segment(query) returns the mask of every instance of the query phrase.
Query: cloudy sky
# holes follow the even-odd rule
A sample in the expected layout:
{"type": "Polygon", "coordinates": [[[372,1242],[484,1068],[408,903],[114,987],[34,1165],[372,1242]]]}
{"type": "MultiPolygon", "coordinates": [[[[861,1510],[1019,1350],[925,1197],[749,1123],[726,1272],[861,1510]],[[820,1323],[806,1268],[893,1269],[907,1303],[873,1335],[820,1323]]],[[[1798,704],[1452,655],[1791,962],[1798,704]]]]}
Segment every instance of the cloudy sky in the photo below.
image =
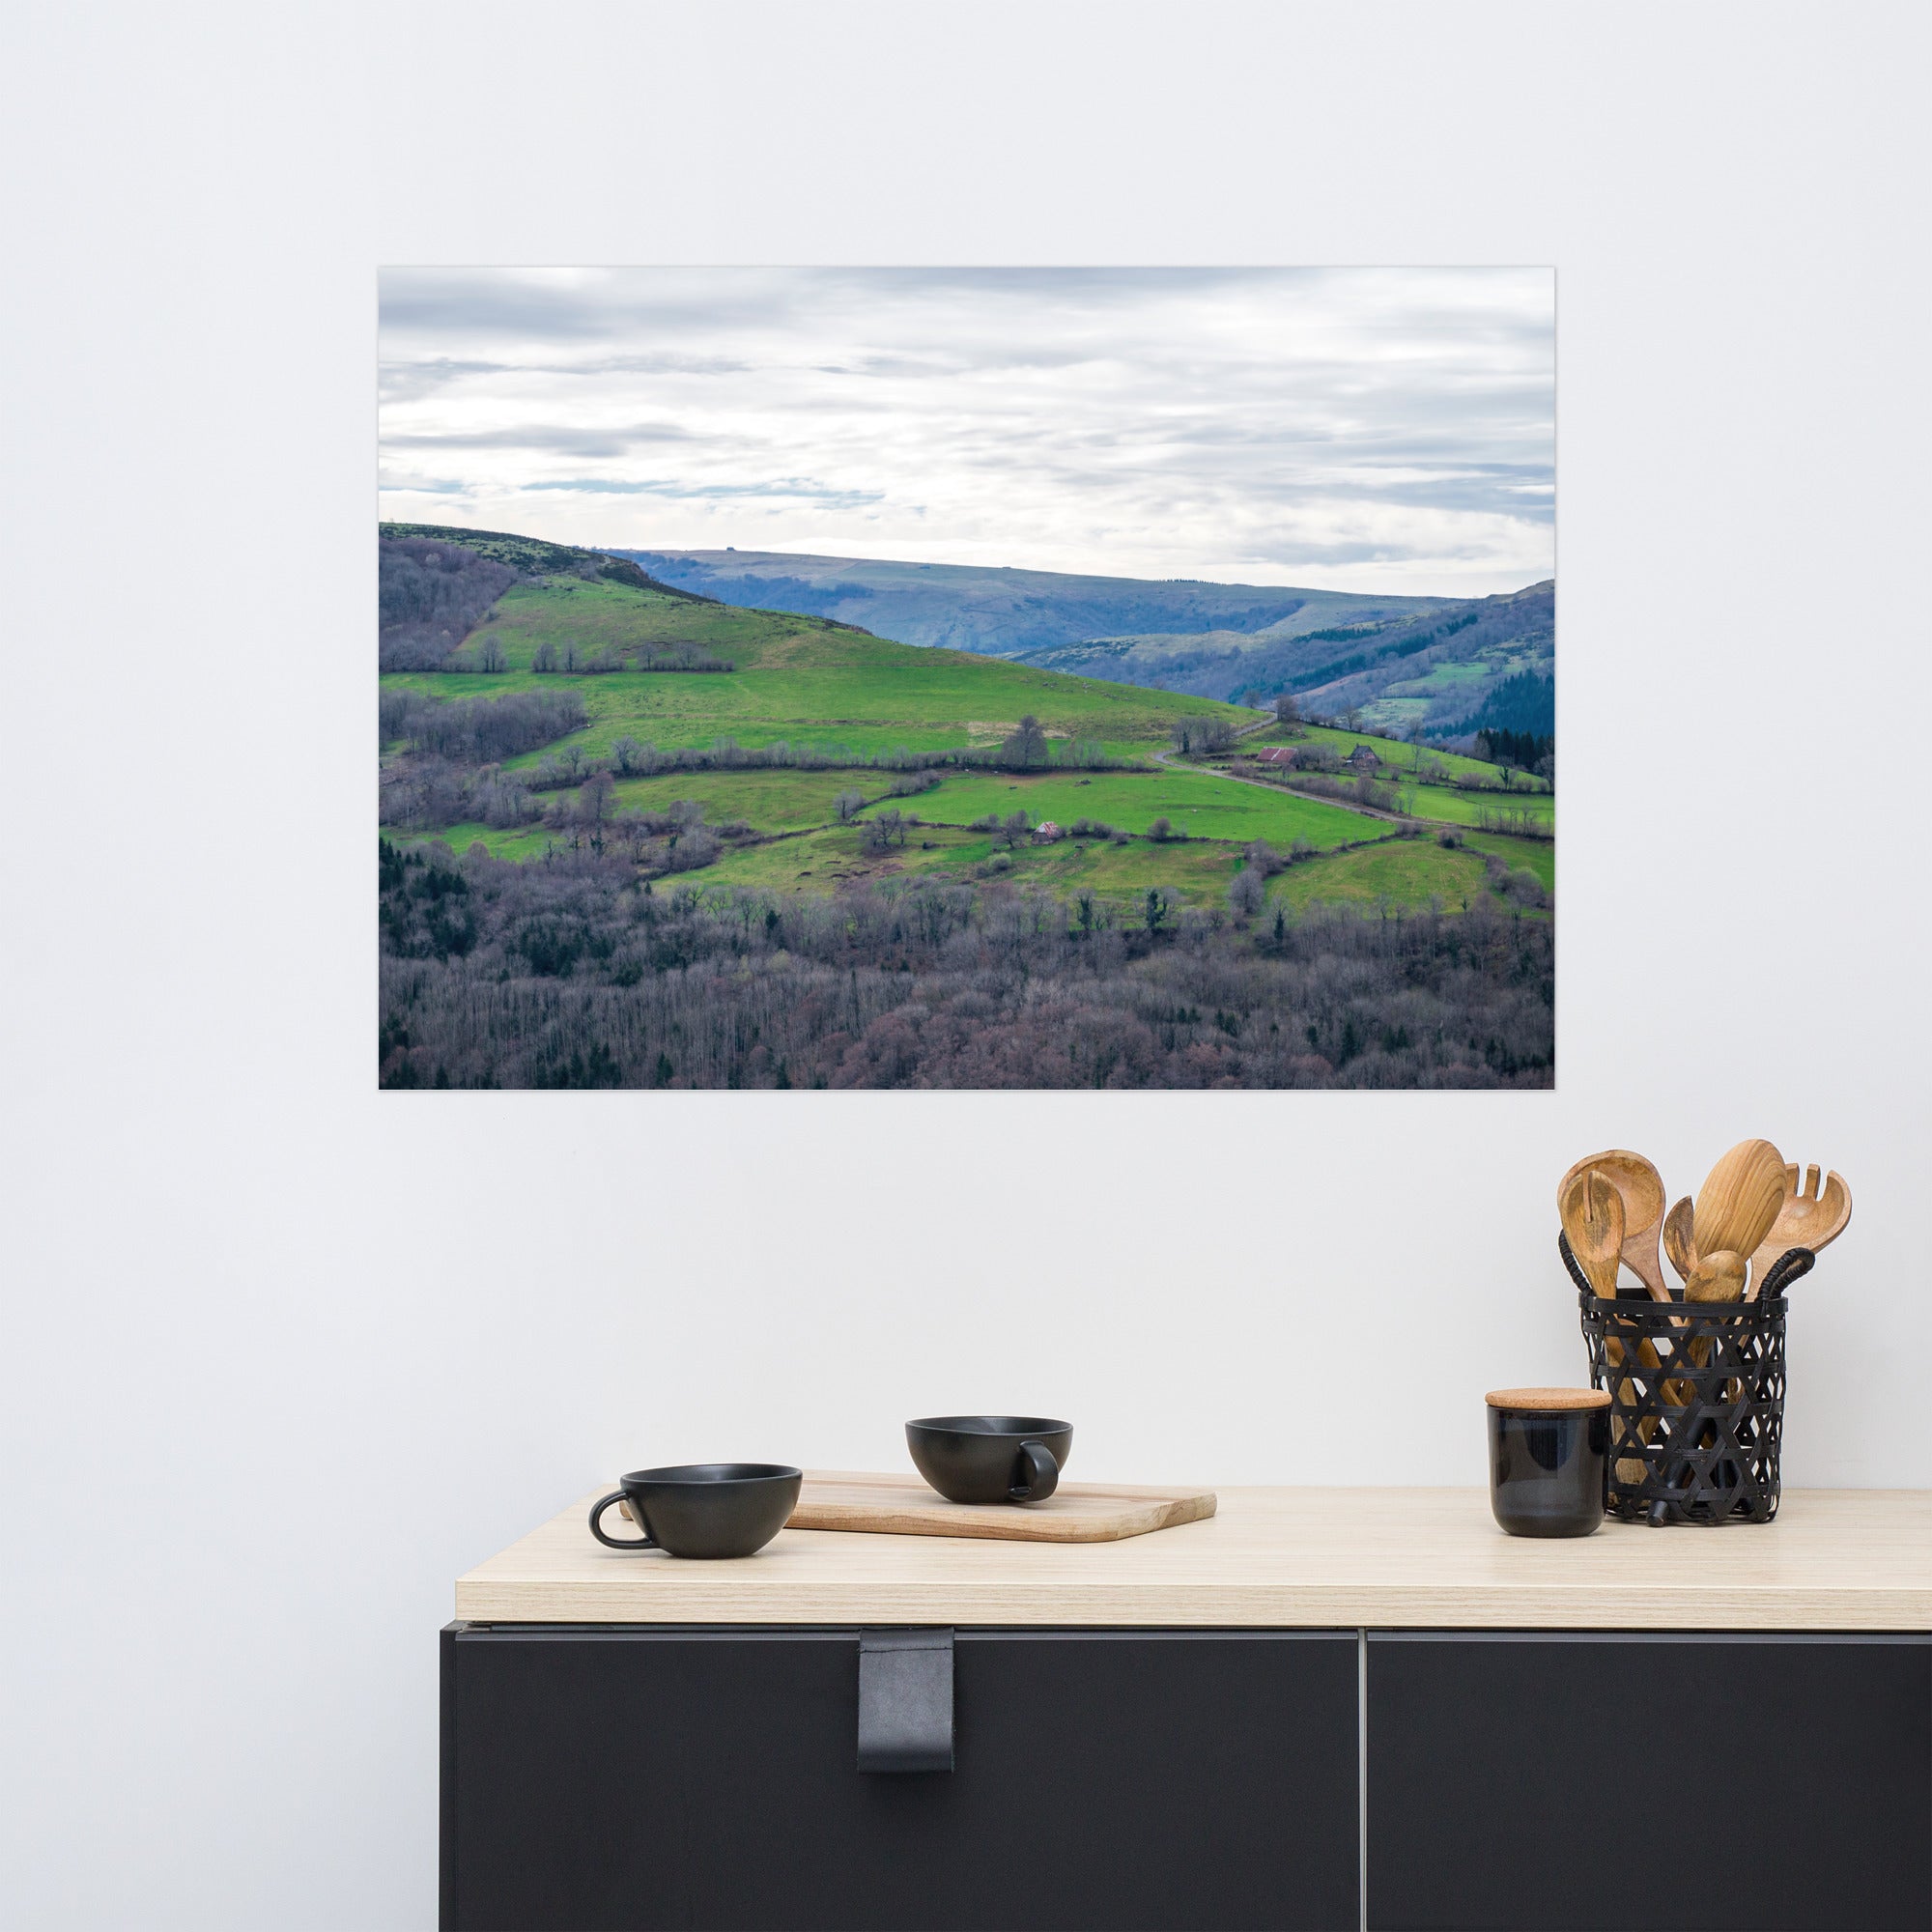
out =
{"type": "Polygon", "coordinates": [[[752,549],[1394,592],[1489,594],[1553,575],[1554,287],[1548,269],[1193,270],[393,270],[382,275],[382,516],[497,528],[594,546],[752,549]]]}

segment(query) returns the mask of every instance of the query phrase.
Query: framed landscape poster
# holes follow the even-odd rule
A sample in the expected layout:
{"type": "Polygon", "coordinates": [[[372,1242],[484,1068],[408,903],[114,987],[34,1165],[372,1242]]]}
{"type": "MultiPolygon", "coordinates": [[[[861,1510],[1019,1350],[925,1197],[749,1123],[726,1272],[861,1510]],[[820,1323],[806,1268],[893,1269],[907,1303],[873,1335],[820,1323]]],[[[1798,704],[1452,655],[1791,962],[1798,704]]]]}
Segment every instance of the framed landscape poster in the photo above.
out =
{"type": "Polygon", "coordinates": [[[1554,282],[1550,270],[770,270],[395,268],[382,276],[380,582],[380,1072],[384,1088],[1547,1088],[1554,1083],[1554,282]]]}

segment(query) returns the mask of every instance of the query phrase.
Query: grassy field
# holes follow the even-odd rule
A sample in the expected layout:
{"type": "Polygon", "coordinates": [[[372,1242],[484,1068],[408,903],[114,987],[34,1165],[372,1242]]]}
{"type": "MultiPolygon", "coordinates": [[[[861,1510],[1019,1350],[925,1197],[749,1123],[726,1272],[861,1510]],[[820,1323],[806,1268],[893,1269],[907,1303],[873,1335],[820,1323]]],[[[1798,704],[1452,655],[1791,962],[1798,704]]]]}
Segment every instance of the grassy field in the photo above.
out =
{"type": "Polygon", "coordinates": [[[1481,834],[1468,834],[1464,841],[1467,848],[1478,853],[1490,853],[1501,858],[1511,869],[1529,869],[1548,893],[1553,893],[1555,885],[1555,847],[1553,842],[1481,834]]]}
{"type": "Polygon", "coordinates": [[[1459,912],[1483,890],[1484,867],[1481,856],[1444,848],[1432,839],[1393,839],[1292,867],[1269,882],[1269,900],[1302,912],[1317,902],[1372,905],[1381,902],[1407,907],[1426,904],[1439,897],[1444,911],[1459,912]]]}
{"type": "Polygon", "coordinates": [[[1002,880],[1014,886],[1042,885],[1066,897],[1085,891],[1122,901],[1142,897],[1151,887],[1162,889],[1178,901],[1221,904],[1238,861],[1233,848],[1215,843],[1160,846],[1138,840],[1126,845],[1065,843],[1008,852],[987,836],[942,827],[914,830],[904,846],[883,853],[867,853],[859,831],[840,827],[730,851],[712,866],[681,878],[693,886],[725,885],[780,892],[823,892],[863,878],[881,884],[895,878],[1002,880]]]}
{"type": "MultiPolygon", "coordinates": [[[[1177,903],[1221,908],[1240,861],[1238,846],[1215,841],[1159,844],[1137,838],[1124,845],[1067,841],[1008,853],[990,836],[941,826],[924,826],[910,832],[906,845],[885,853],[867,852],[856,827],[833,827],[729,848],[709,867],[658,882],[660,891],[730,887],[780,894],[827,892],[864,880],[882,886],[895,879],[1001,881],[1016,887],[1040,886],[1070,901],[1086,892],[1122,907],[1137,906],[1150,889],[1159,889],[1177,903]]],[[[1553,850],[1548,843],[1472,836],[1463,850],[1447,850],[1432,839],[1385,839],[1350,850],[1325,853],[1276,875],[1268,884],[1268,900],[1299,914],[1320,903],[1415,908],[1438,900],[1445,911],[1458,913],[1484,888],[1484,853],[1493,852],[1514,868],[1527,868],[1553,891],[1553,850]]],[[[499,859],[531,861],[563,841],[541,828],[505,832],[460,825],[438,836],[460,853],[475,838],[499,859]]]]}
{"type": "MultiPolygon", "coordinates": [[[[1294,733],[1274,726],[1242,739],[1240,749],[1244,753],[1266,746],[1320,743],[1331,746],[1345,759],[1357,745],[1366,744],[1399,775],[1415,771],[1419,760],[1436,760],[1449,779],[1465,773],[1491,781],[1500,781],[1502,767],[1465,755],[1334,727],[1306,724],[1294,733]]],[[[1543,781],[1518,775],[1517,783],[1523,791],[1548,789],[1543,781]]]]}
{"type": "Polygon", "coordinates": [[[880,773],[820,772],[775,771],[676,773],[616,782],[613,798],[616,809],[663,814],[678,800],[701,805],[706,822],[716,825],[741,819],[762,833],[796,831],[830,824],[836,819],[835,800],[841,792],[858,791],[869,801],[883,797],[889,779],[880,773]]]}
{"type": "Polygon", "coordinates": [[[936,822],[966,825],[990,812],[1003,816],[1023,809],[1035,824],[1051,819],[1065,828],[1084,816],[1138,835],[1146,833],[1156,818],[1166,816],[1176,832],[1187,837],[1244,841],[1260,838],[1285,846],[1299,836],[1322,850],[1376,834],[1361,814],[1286,793],[1239,784],[1205,773],[1153,771],[1147,774],[1057,775],[1039,778],[994,774],[949,778],[935,790],[912,799],[888,801],[936,822]]]}
{"type": "Polygon", "coordinates": [[[1406,808],[1413,815],[1433,821],[1476,827],[1487,811],[1526,812],[1544,824],[1554,824],[1555,805],[1551,795],[1520,793],[1513,796],[1483,792],[1471,793],[1447,786],[1400,784],[1406,808]]]}
{"type": "MultiPolygon", "coordinates": [[[[667,748],[706,747],[722,736],[757,749],[775,742],[843,746],[859,755],[996,744],[1026,712],[1037,715],[1050,736],[1095,738],[1117,756],[1141,758],[1168,742],[1177,718],[1212,715],[1248,724],[1253,714],[1210,701],[1073,677],[954,651],[901,645],[811,619],[692,603],[604,583],[549,582],[513,586],[463,649],[473,660],[484,631],[497,640],[510,668],[501,673],[404,672],[384,679],[441,696],[495,696],[513,690],[567,688],[582,697],[590,723],[568,741],[600,757],[622,735],[667,748]],[[682,643],[735,664],[732,672],[612,674],[568,678],[529,671],[531,657],[544,641],[559,651],[574,641],[581,658],[654,656],[682,643]]],[[[511,764],[534,764],[534,753],[511,764]]]]}
{"type": "MultiPolygon", "coordinates": [[[[1060,743],[1076,736],[1144,763],[1137,771],[949,774],[933,791],[893,798],[885,771],[715,770],[618,781],[615,809],[664,814],[675,801],[695,801],[710,823],[747,822],[758,841],[726,845],[716,863],[674,883],[823,893],[850,880],[936,876],[1040,884],[1067,896],[1089,892],[1124,904],[1158,887],[1178,900],[1221,907],[1244,843],[1261,838],[1279,849],[1304,838],[1321,854],[1272,879],[1269,897],[1296,910],[1321,901],[1459,907],[1481,887],[1487,852],[1553,885],[1553,844],[1470,832],[1459,851],[1430,839],[1392,839],[1386,822],[1325,801],[1152,762],[1179,718],[1216,715],[1249,727],[1254,713],[1165,692],[1095,681],[949,650],[899,645],[817,619],[692,602],[616,583],[555,578],[513,586],[462,649],[473,661],[487,633],[510,667],[501,673],[401,672],[384,679],[442,698],[487,696],[538,688],[580,696],[590,720],[574,737],[508,761],[515,770],[571,743],[598,759],[622,736],[667,749],[708,746],[726,738],[752,749],[781,741],[865,755],[996,745],[1030,711],[1060,743]],[[683,647],[734,664],[730,672],[535,674],[530,661],[542,646],[630,663],[683,647]],[[1070,839],[1009,852],[971,821],[1018,810],[1033,821],[1093,819],[1136,835],[1126,843],[1070,839]],[[867,815],[890,804],[923,821],[901,847],[867,853],[861,825],[837,825],[834,800],[848,789],[864,794],[867,815]],[[1155,843],[1143,835],[1163,816],[1182,838],[1155,843]]],[[[1291,736],[1275,727],[1241,739],[1241,752],[1281,742],[1330,742],[1343,756],[1366,741],[1390,764],[1417,814],[1465,827],[1497,805],[1553,815],[1553,797],[1521,792],[1508,800],[1403,780],[1416,754],[1406,746],[1317,725],[1291,736]]],[[[499,859],[536,861],[570,836],[539,825],[500,831],[465,823],[435,835],[459,851],[479,840],[499,859]]],[[[1434,753],[1446,775],[1497,768],[1452,754],[1434,753]]]]}

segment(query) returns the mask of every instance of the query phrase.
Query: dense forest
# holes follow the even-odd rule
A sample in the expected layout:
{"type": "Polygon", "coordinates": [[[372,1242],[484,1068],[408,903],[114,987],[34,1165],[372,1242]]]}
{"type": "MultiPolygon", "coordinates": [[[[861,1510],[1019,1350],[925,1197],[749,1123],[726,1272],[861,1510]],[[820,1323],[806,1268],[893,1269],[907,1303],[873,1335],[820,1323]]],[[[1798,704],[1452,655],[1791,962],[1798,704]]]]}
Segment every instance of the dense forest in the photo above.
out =
{"type": "Polygon", "coordinates": [[[1552,927],[1483,896],[1465,913],[1318,911],[1253,918],[1179,904],[1158,890],[1126,905],[1009,885],[888,880],[811,898],[649,882],[620,859],[581,851],[520,867],[437,845],[404,847],[381,844],[382,1080],[385,1087],[1222,1087],[1497,1088],[1548,1086],[1552,1070],[1552,927]]]}

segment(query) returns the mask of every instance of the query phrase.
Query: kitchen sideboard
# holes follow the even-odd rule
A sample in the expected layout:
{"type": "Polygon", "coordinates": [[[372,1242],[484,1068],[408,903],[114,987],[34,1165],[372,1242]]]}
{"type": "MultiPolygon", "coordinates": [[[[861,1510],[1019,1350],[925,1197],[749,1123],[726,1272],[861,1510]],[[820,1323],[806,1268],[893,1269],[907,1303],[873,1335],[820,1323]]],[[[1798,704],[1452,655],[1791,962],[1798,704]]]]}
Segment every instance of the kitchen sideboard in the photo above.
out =
{"type": "Polygon", "coordinates": [[[1227,1489],[1215,1517],[1121,1542],[1056,1544],[787,1530],[754,1558],[707,1564],[603,1549],[584,1526],[589,1496],[460,1579],[441,1652],[441,1924],[455,1932],[595,1932],[664,1927],[821,1932],[1209,1928],[1482,1928],[1482,1932],[1932,1928],[1932,1492],[1789,1491],[1773,1524],[1664,1529],[1612,1522],[1584,1540],[1514,1540],[1495,1529],[1484,1491],[1227,1489]]]}

